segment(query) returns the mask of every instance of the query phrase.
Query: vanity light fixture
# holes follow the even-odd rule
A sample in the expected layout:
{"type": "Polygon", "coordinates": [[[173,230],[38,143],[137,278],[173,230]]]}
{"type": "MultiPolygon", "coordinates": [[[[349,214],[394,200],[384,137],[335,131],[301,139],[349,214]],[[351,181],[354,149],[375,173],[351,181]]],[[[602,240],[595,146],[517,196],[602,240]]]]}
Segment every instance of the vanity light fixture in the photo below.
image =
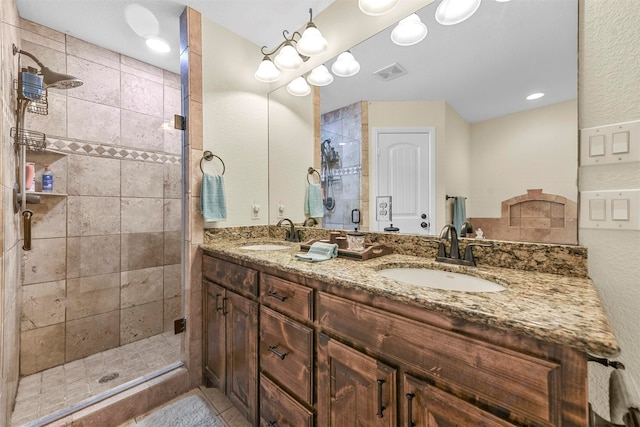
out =
{"type": "Polygon", "coordinates": [[[437,22],[443,25],[454,25],[462,22],[471,17],[476,12],[480,5],[481,0],[443,0],[438,7],[435,14],[435,18],[437,22]]]}
{"type": "Polygon", "coordinates": [[[325,65],[320,65],[312,70],[307,77],[307,82],[312,85],[317,86],[324,86],[328,85],[333,82],[334,78],[328,70],[325,65]]]}
{"type": "Polygon", "coordinates": [[[360,69],[360,65],[355,58],[351,52],[345,51],[338,56],[336,60],[331,67],[331,71],[336,75],[340,77],[350,77],[358,73],[360,69]]]}
{"type": "Polygon", "coordinates": [[[417,44],[425,38],[427,34],[427,27],[420,19],[418,15],[414,13],[401,20],[393,30],[391,34],[391,39],[396,45],[403,46],[411,46],[417,44]]]}
{"type": "Polygon", "coordinates": [[[534,100],[542,98],[545,94],[541,92],[537,92],[531,94],[526,97],[526,100],[534,100]]]}
{"type": "Polygon", "coordinates": [[[328,44],[327,40],[322,35],[315,24],[312,20],[312,8],[309,9],[310,18],[300,39],[297,43],[297,51],[302,55],[310,57],[320,54],[327,50],[328,44]]]}
{"type": "Polygon", "coordinates": [[[378,16],[383,15],[391,11],[399,2],[399,0],[359,0],[358,5],[361,11],[365,14],[372,16],[378,16]]]}
{"type": "Polygon", "coordinates": [[[299,76],[290,82],[287,86],[287,92],[292,95],[297,96],[305,96],[311,94],[311,89],[306,80],[301,76],[299,76]]]}
{"type": "Polygon", "coordinates": [[[287,30],[283,30],[283,36],[285,40],[270,52],[266,52],[267,46],[262,46],[261,51],[263,55],[263,59],[254,75],[257,80],[265,82],[274,82],[280,78],[280,71],[277,69],[290,71],[298,68],[312,56],[323,52],[328,48],[328,43],[312,21],[312,9],[309,9],[310,19],[302,35],[297,31],[292,33],[290,37],[287,30]],[[272,62],[271,57],[278,52],[272,62]]]}

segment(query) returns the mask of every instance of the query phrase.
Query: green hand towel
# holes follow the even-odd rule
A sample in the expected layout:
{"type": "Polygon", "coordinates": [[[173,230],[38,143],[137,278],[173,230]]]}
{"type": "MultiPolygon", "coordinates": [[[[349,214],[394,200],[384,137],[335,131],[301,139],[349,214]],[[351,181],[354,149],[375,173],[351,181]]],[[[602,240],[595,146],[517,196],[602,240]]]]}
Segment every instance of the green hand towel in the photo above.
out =
{"type": "Polygon", "coordinates": [[[338,248],[337,244],[333,244],[321,242],[316,242],[311,245],[309,251],[305,254],[297,254],[294,256],[298,259],[306,261],[315,262],[323,261],[331,259],[338,256],[338,248]]]}

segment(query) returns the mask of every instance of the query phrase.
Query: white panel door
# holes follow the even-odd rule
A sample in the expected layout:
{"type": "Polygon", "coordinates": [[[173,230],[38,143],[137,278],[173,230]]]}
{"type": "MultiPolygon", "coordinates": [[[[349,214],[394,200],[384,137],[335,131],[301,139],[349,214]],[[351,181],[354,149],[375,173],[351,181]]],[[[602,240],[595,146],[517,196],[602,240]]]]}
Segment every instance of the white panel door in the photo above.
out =
{"type": "Polygon", "coordinates": [[[377,196],[391,196],[392,217],[390,221],[377,221],[377,228],[381,231],[386,227],[392,224],[399,229],[399,233],[422,234],[433,234],[432,229],[435,225],[434,210],[431,205],[434,199],[435,189],[432,177],[433,159],[433,152],[431,132],[377,132],[377,196]]]}

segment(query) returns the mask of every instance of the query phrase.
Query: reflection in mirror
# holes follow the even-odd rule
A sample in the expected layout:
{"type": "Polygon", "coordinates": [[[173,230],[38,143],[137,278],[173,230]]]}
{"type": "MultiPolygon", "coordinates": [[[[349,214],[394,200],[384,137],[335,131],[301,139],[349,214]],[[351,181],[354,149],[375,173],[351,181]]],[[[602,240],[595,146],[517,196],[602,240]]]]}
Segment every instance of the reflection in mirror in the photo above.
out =
{"type": "MultiPolygon", "coordinates": [[[[434,21],[438,1],[417,12],[428,29],[428,35],[422,42],[410,47],[395,46],[390,39],[392,27],[350,49],[362,67],[355,77],[345,78],[336,77],[333,83],[320,89],[320,135],[316,137],[314,166],[321,171],[325,210],[321,223],[325,227],[351,229],[353,209],[359,209],[360,229],[376,231],[403,223],[400,233],[437,234],[444,224],[452,222],[456,200],[461,201],[474,230],[468,234],[472,238],[479,227],[488,239],[565,243],[577,243],[577,103],[577,0],[521,0],[510,2],[484,2],[473,17],[459,25],[443,26],[434,21]],[[380,164],[379,153],[389,128],[399,133],[427,130],[434,149],[433,158],[417,161],[406,150],[390,151],[389,160],[380,164]],[[390,219],[374,209],[377,198],[391,196],[393,210],[390,219]],[[429,186],[427,198],[434,201],[425,207],[416,202],[415,191],[429,186]],[[430,169],[427,178],[406,173],[410,168],[430,169]],[[532,102],[524,98],[534,92],[544,92],[545,96],[532,102]],[[388,168],[397,170],[389,175],[388,168]]],[[[275,131],[270,101],[270,134],[275,131]]],[[[270,163],[278,160],[273,157],[270,138],[270,163]]],[[[407,142],[401,138],[396,142],[401,145],[407,142]]]]}

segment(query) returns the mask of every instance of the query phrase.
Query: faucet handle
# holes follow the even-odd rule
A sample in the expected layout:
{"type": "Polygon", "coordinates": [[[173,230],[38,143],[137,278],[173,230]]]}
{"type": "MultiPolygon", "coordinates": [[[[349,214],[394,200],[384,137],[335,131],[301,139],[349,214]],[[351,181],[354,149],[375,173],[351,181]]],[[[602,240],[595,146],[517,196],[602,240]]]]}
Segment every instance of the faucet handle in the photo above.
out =
{"type": "Polygon", "coordinates": [[[470,263],[470,265],[475,266],[475,259],[473,253],[473,248],[474,246],[487,247],[492,247],[492,245],[490,244],[478,243],[470,243],[466,246],[465,251],[464,260],[470,263]]]}

